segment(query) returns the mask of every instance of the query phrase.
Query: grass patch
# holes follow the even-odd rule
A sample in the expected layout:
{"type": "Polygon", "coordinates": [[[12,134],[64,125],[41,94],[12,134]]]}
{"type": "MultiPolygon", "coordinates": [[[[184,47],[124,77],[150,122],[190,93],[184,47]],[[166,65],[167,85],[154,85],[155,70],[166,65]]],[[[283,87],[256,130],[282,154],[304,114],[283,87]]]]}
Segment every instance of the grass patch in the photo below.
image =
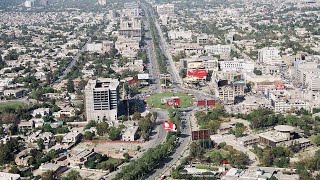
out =
{"type": "Polygon", "coordinates": [[[10,109],[17,111],[16,110],[24,108],[28,105],[27,104],[19,101],[11,101],[9,102],[4,102],[0,103],[0,112],[4,112],[2,111],[10,109]]]}
{"type": "Polygon", "coordinates": [[[188,107],[192,105],[192,97],[187,94],[183,93],[165,92],[166,93],[162,93],[151,95],[153,96],[148,97],[147,101],[148,105],[152,107],[153,106],[154,108],[169,109],[174,108],[171,106],[167,106],[166,104],[162,104],[160,100],[166,97],[170,97],[177,96],[180,98],[181,103],[180,107],[183,108],[184,108],[188,107]]]}

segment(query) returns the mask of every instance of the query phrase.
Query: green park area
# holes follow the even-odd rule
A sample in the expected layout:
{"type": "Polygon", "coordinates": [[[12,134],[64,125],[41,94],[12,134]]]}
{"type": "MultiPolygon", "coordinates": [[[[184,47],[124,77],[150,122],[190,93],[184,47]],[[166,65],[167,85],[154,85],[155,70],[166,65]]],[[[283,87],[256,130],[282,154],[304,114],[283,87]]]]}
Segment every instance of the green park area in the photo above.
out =
{"type": "Polygon", "coordinates": [[[171,106],[168,106],[160,101],[165,98],[175,97],[179,97],[181,102],[180,108],[184,108],[188,107],[192,105],[192,97],[187,94],[183,93],[165,92],[166,93],[162,93],[151,95],[152,96],[148,97],[147,102],[150,107],[165,109],[170,109],[175,107],[171,106]]]}
{"type": "Polygon", "coordinates": [[[1,102],[0,105],[0,112],[2,112],[8,110],[8,109],[15,110],[21,109],[27,106],[26,103],[21,102],[17,101],[10,101],[8,102],[1,102]]]}

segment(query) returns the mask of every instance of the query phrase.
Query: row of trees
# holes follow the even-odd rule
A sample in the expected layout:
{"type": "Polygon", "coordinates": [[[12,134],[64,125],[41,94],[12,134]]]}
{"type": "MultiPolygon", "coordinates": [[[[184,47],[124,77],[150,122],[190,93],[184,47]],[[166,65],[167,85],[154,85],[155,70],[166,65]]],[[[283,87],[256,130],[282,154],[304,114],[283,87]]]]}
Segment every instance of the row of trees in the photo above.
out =
{"type": "Polygon", "coordinates": [[[213,131],[214,133],[220,126],[220,125],[222,122],[221,118],[227,116],[227,115],[224,111],[224,110],[220,108],[216,108],[216,109],[211,110],[207,112],[207,113],[203,111],[199,111],[195,113],[195,116],[199,125],[204,129],[209,129],[213,131]]]}
{"type": "Polygon", "coordinates": [[[165,143],[159,145],[155,148],[148,149],[148,151],[144,153],[142,157],[135,161],[131,161],[129,165],[125,166],[116,176],[115,179],[133,180],[142,178],[149,173],[168,157],[168,156],[172,154],[172,153],[176,147],[176,137],[178,137],[174,134],[170,133],[167,135],[167,139],[165,143]]]}
{"type": "Polygon", "coordinates": [[[272,148],[268,147],[264,149],[261,148],[257,146],[254,146],[254,148],[253,152],[258,156],[259,160],[262,165],[267,167],[272,166],[276,166],[281,168],[288,167],[290,158],[294,153],[291,149],[284,147],[281,146],[272,148]]]}
{"type": "MultiPolygon", "coordinates": [[[[112,126],[113,127],[109,127],[109,124],[105,121],[99,122],[99,123],[95,121],[91,121],[86,125],[85,129],[89,129],[92,127],[96,127],[97,133],[100,136],[104,136],[108,135],[109,139],[112,140],[119,140],[121,137],[121,127],[117,128],[112,126]]],[[[87,139],[91,140],[94,138],[94,134],[92,132],[88,131],[86,133],[85,131],[84,138],[87,139]]]]}
{"type": "Polygon", "coordinates": [[[297,116],[295,115],[290,115],[290,114],[285,116],[281,114],[275,114],[271,109],[259,108],[260,109],[254,110],[248,114],[240,114],[236,115],[237,117],[245,119],[249,121],[252,128],[257,129],[262,129],[274,126],[276,125],[287,124],[297,127],[298,127],[305,131],[303,132],[307,135],[318,134],[320,131],[320,118],[317,117],[313,118],[311,114],[304,110],[301,110],[296,112],[297,116]]]}
{"type": "MultiPolygon", "coordinates": [[[[151,18],[151,15],[149,15],[148,18],[150,18],[149,20],[150,24],[149,24],[153,41],[153,42],[155,49],[156,58],[159,66],[160,73],[164,74],[168,73],[166,65],[166,58],[161,49],[159,45],[160,43],[158,31],[155,25],[153,20],[151,18]]],[[[146,12],[149,13],[151,12],[146,12]]]]}

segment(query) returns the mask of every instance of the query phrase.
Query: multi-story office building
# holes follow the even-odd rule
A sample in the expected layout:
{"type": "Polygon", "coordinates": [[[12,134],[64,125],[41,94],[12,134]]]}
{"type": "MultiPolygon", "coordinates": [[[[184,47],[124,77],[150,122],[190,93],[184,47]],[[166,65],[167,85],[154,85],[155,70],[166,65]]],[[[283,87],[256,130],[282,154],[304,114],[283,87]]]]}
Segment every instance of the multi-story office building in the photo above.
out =
{"type": "Polygon", "coordinates": [[[124,5],[124,9],[122,10],[122,14],[120,15],[130,17],[132,18],[133,17],[139,17],[140,15],[140,9],[138,4],[134,2],[132,3],[125,3],[124,5]]]}
{"type": "Polygon", "coordinates": [[[273,47],[264,47],[266,48],[259,49],[258,52],[258,62],[266,64],[280,64],[282,63],[282,59],[280,55],[280,51],[277,48],[273,47]]]}
{"type": "Polygon", "coordinates": [[[130,18],[132,19],[123,19],[120,23],[119,35],[126,37],[132,38],[133,37],[141,37],[142,33],[142,25],[141,20],[134,18],[130,18]]]}
{"type": "Polygon", "coordinates": [[[203,69],[217,71],[218,69],[218,59],[213,57],[214,56],[200,56],[198,57],[194,57],[182,59],[180,61],[180,65],[181,69],[188,69],[186,70],[193,69],[203,69]]]}
{"type": "Polygon", "coordinates": [[[246,61],[244,59],[240,59],[234,58],[234,60],[228,61],[221,61],[220,63],[220,67],[222,71],[226,72],[231,71],[248,72],[253,72],[254,70],[254,62],[246,61]]]}
{"type": "Polygon", "coordinates": [[[93,80],[89,80],[88,83],[85,88],[85,103],[86,115],[87,121],[93,120],[100,121],[104,119],[111,121],[116,121],[117,119],[118,106],[119,94],[118,90],[119,82],[118,80],[109,78],[98,78],[100,79],[93,80]]]}
{"type": "Polygon", "coordinates": [[[215,55],[219,55],[230,54],[231,52],[231,46],[229,45],[223,45],[217,44],[219,45],[207,45],[203,48],[205,48],[205,52],[207,53],[211,53],[215,55]]]}
{"type": "Polygon", "coordinates": [[[98,0],[98,4],[102,6],[105,6],[107,4],[107,0],[98,0]]]}
{"type": "Polygon", "coordinates": [[[174,10],[174,4],[165,4],[161,5],[158,5],[156,8],[157,12],[159,16],[162,15],[174,16],[175,15],[174,10]]]}
{"type": "Polygon", "coordinates": [[[286,113],[284,112],[294,111],[302,109],[309,109],[309,107],[306,101],[299,99],[301,98],[297,98],[291,97],[291,96],[289,92],[285,90],[266,90],[265,94],[266,98],[270,101],[271,105],[273,108],[275,112],[279,112],[286,113]]]}

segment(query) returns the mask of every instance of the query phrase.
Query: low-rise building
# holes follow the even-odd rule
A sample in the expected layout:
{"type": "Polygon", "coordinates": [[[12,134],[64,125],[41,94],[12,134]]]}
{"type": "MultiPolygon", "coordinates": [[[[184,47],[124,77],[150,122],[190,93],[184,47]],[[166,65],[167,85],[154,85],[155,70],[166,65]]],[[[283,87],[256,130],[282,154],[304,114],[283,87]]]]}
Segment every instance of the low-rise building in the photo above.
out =
{"type": "Polygon", "coordinates": [[[128,127],[124,133],[123,132],[122,139],[124,141],[135,141],[137,134],[138,128],[140,127],[136,126],[131,126],[133,127],[128,127]]]}
{"type": "Polygon", "coordinates": [[[7,89],[3,91],[4,96],[19,98],[23,97],[25,96],[27,91],[24,89],[7,89]]]}
{"type": "Polygon", "coordinates": [[[32,131],[32,130],[34,127],[34,122],[31,120],[27,121],[20,121],[19,125],[18,123],[18,128],[19,132],[25,132],[32,131]]]}
{"type": "Polygon", "coordinates": [[[18,174],[16,174],[10,173],[0,172],[0,179],[3,180],[20,180],[21,178],[22,177],[18,174]]]}
{"type": "Polygon", "coordinates": [[[91,149],[84,149],[73,154],[69,154],[68,159],[68,160],[70,164],[70,166],[74,167],[78,167],[83,165],[87,162],[89,158],[93,156],[95,153],[93,148],[91,149]]]}
{"type": "Polygon", "coordinates": [[[237,143],[238,141],[241,145],[245,146],[248,146],[253,145],[259,143],[259,137],[254,135],[250,135],[242,137],[241,137],[237,139],[237,143]]]}
{"type": "Polygon", "coordinates": [[[71,132],[67,133],[64,137],[63,136],[62,143],[77,143],[80,139],[82,135],[81,133],[77,132],[71,132]]]}
{"type": "Polygon", "coordinates": [[[279,125],[274,127],[274,130],[265,132],[258,134],[259,138],[259,142],[267,146],[273,147],[281,145],[289,146],[297,144],[300,145],[301,148],[305,148],[311,145],[310,140],[303,138],[301,138],[298,132],[300,132],[298,130],[291,126],[287,125],[279,125]]]}

